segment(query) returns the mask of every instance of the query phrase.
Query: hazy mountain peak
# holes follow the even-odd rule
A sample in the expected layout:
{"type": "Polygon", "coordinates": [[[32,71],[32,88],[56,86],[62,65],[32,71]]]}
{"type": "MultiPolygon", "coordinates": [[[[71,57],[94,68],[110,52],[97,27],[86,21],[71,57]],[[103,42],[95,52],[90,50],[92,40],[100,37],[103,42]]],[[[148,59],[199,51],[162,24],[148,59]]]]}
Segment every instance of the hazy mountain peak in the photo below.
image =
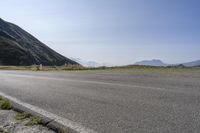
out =
{"type": "Polygon", "coordinates": [[[185,66],[200,66],[200,60],[198,60],[194,61],[185,63],[181,63],[185,66]]]}
{"type": "Polygon", "coordinates": [[[150,60],[145,60],[134,63],[137,65],[143,65],[156,66],[164,66],[168,65],[166,64],[162,61],[158,59],[154,59],[150,60]]]}
{"type": "Polygon", "coordinates": [[[145,60],[134,63],[137,65],[141,65],[156,66],[177,66],[181,65],[186,66],[200,66],[200,60],[193,61],[184,63],[171,64],[167,64],[162,61],[158,59],[154,59],[150,60],[145,60]]]}
{"type": "Polygon", "coordinates": [[[78,58],[74,58],[73,57],[69,58],[71,59],[86,67],[97,67],[106,66],[109,67],[114,65],[107,63],[101,63],[94,61],[89,61],[78,58]]]}

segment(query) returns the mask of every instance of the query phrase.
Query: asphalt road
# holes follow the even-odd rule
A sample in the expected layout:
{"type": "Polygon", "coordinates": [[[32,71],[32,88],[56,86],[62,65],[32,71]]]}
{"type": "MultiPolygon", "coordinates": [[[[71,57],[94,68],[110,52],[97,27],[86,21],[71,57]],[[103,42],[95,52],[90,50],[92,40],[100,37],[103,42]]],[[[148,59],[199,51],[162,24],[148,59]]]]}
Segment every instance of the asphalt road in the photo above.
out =
{"type": "Polygon", "coordinates": [[[196,69],[174,70],[134,69],[136,70],[100,71],[66,72],[45,72],[23,71],[0,71],[0,91],[21,100],[22,101],[39,107],[55,114],[73,121],[79,123],[84,126],[97,131],[100,133],[200,133],[200,70],[196,69]]]}

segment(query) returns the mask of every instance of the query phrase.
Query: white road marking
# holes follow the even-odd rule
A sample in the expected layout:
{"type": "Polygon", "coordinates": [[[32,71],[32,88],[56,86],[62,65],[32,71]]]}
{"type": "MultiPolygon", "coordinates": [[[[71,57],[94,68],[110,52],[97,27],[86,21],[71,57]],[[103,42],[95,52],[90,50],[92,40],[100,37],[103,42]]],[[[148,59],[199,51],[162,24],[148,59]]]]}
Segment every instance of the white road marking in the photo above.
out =
{"type": "Polygon", "coordinates": [[[96,133],[98,132],[91,129],[85,127],[77,123],[62,117],[56,115],[45,110],[40,108],[24,102],[20,100],[8,95],[4,93],[0,92],[0,95],[10,100],[15,102],[16,103],[33,111],[37,113],[47,117],[48,118],[53,119],[54,121],[59,123],[80,133],[96,133]]]}

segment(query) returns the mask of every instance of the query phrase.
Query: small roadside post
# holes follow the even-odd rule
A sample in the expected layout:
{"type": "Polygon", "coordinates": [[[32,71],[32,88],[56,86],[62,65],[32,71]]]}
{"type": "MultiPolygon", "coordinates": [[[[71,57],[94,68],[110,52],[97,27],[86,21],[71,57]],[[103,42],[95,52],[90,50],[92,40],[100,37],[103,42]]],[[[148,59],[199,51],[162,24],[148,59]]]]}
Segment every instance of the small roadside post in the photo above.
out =
{"type": "Polygon", "coordinates": [[[41,64],[40,63],[39,70],[42,70],[43,69],[43,65],[41,64]]]}

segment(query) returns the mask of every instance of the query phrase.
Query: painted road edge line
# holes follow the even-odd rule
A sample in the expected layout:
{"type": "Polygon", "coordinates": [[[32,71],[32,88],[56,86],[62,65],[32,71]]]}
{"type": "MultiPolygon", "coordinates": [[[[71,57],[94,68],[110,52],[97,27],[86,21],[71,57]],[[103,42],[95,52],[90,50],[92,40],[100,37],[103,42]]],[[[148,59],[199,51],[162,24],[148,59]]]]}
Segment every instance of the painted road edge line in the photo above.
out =
{"type": "Polygon", "coordinates": [[[62,117],[56,115],[45,110],[30,104],[24,102],[14,97],[8,95],[2,92],[0,92],[0,95],[5,98],[9,100],[12,104],[12,106],[14,110],[26,112],[32,114],[30,115],[35,115],[40,117],[42,119],[42,123],[46,125],[47,127],[51,129],[56,130],[59,128],[64,127],[68,129],[69,133],[98,133],[98,132],[91,129],[85,127],[77,123],[62,117]]]}

